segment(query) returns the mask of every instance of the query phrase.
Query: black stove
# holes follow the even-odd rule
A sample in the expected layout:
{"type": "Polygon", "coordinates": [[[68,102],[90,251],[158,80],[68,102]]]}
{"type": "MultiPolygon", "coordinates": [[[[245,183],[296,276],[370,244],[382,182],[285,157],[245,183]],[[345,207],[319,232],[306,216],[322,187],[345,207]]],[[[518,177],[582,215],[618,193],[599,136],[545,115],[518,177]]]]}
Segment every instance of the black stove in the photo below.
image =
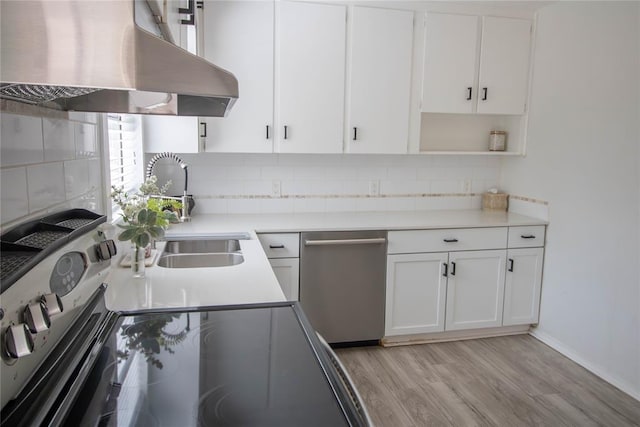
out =
{"type": "MultiPolygon", "coordinates": [[[[64,236],[57,236],[29,262],[4,276],[0,312],[2,331],[2,406],[0,424],[10,426],[55,425],[83,426],[367,426],[370,422],[356,391],[328,345],[314,331],[297,302],[235,306],[187,308],[126,313],[108,311],[104,304],[107,274],[115,246],[96,228],[103,220],[86,211],[68,211],[52,219],[59,222],[80,219],[79,231],[68,230],[64,236]]],[[[20,236],[52,231],[46,221],[40,220],[3,235],[3,254],[13,255],[26,240],[20,236]]]]}

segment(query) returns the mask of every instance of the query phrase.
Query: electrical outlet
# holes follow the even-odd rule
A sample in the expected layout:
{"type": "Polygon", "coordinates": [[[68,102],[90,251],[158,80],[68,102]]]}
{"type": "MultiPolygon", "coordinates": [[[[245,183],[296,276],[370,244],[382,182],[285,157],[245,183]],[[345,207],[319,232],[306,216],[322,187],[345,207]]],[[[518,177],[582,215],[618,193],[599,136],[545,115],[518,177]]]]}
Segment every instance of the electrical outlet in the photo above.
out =
{"type": "Polygon", "coordinates": [[[370,181],[369,184],[369,196],[379,196],[379,185],[378,181],[370,181]]]}
{"type": "Polygon", "coordinates": [[[463,183],[463,193],[469,194],[471,191],[472,183],[470,178],[465,178],[464,182],[463,183]]]}
{"type": "Polygon", "coordinates": [[[272,183],[272,196],[277,198],[281,197],[281,182],[277,180],[274,180],[272,183]]]}

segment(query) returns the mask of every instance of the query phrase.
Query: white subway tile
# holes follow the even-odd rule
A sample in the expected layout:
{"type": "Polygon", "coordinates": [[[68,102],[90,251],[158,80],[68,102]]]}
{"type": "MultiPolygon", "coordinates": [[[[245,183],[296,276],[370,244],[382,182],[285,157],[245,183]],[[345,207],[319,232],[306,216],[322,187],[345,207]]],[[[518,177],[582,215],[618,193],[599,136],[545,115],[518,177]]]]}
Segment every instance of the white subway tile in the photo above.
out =
{"type": "Polygon", "coordinates": [[[261,178],[264,179],[271,180],[275,179],[282,180],[290,180],[294,178],[293,170],[293,166],[273,166],[269,165],[261,167],[261,178]]]}
{"type": "Polygon", "coordinates": [[[1,187],[1,198],[0,209],[1,221],[3,224],[16,219],[26,216],[29,211],[27,192],[27,184],[26,169],[22,167],[17,168],[12,168],[2,169],[0,177],[1,187]]]}
{"type": "Polygon", "coordinates": [[[294,212],[298,213],[309,212],[325,212],[326,206],[326,200],[323,198],[294,198],[294,212]]]}
{"type": "Polygon", "coordinates": [[[327,179],[336,180],[353,180],[357,179],[357,170],[351,167],[337,166],[328,166],[325,171],[327,179]]]}
{"type": "Polygon", "coordinates": [[[260,179],[260,168],[251,166],[234,166],[227,168],[227,174],[226,179],[231,180],[253,180],[260,179]]]}
{"type": "Polygon", "coordinates": [[[228,199],[208,198],[205,199],[196,199],[196,204],[192,213],[205,214],[228,214],[228,199]]]}
{"type": "Polygon", "coordinates": [[[354,198],[327,198],[326,201],[326,207],[325,205],[326,212],[347,212],[356,210],[357,202],[358,199],[354,198]]]}
{"type": "Polygon", "coordinates": [[[38,163],[44,161],[44,154],[42,130],[42,119],[35,117],[11,114],[2,112],[0,115],[0,157],[2,166],[38,163]]]}
{"type": "Polygon", "coordinates": [[[416,197],[399,197],[397,198],[388,198],[386,201],[386,209],[384,210],[391,211],[414,211],[416,208],[416,197]]]}
{"type": "Polygon", "coordinates": [[[297,167],[294,167],[293,174],[294,172],[294,179],[311,179],[322,180],[327,178],[326,168],[319,166],[301,166],[297,167]]]}
{"type": "Polygon", "coordinates": [[[364,180],[378,180],[387,179],[388,175],[387,174],[387,168],[382,166],[362,166],[357,168],[357,179],[364,180]]]}
{"type": "Polygon", "coordinates": [[[431,182],[431,192],[436,194],[457,193],[461,193],[463,189],[463,183],[458,180],[435,180],[431,182]]]}
{"type": "Polygon", "coordinates": [[[103,185],[102,184],[102,176],[101,163],[100,159],[91,159],[87,160],[89,169],[89,183],[90,189],[95,191],[102,192],[103,185]]]}
{"type": "Polygon", "coordinates": [[[294,203],[293,199],[287,198],[277,198],[275,199],[260,199],[260,212],[265,214],[272,213],[294,213],[294,203]]]}
{"type": "Polygon", "coordinates": [[[313,185],[314,181],[292,180],[285,181],[281,181],[281,194],[289,196],[296,195],[308,195],[313,194],[313,185]]]}
{"type": "Polygon", "coordinates": [[[96,136],[96,126],[91,124],[74,123],[74,133],[76,152],[76,158],[89,158],[98,157],[99,154],[96,136]]]}
{"type": "Polygon", "coordinates": [[[389,180],[416,180],[417,174],[416,168],[412,167],[390,167],[387,172],[387,176],[389,180]]]}
{"type": "Polygon", "coordinates": [[[383,198],[372,197],[368,198],[360,198],[356,200],[356,211],[373,211],[378,212],[387,210],[387,199],[383,198]]]}
{"type": "Polygon", "coordinates": [[[549,205],[516,199],[510,197],[509,199],[508,208],[509,212],[516,213],[548,221],[549,217],[549,205]]]}
{"type": "Polygon", "coordinates": [[[471,209],[481,209],[482,205],[482,197],[480,196],[472,196],[471,199],[470,203],[471,205],[471,209]]]}
{"type": "Polygon", "coordinates": [[[244,181],[244,194],[251,195],[258,195],[267,196],[272,195],[273,187],[273,183],[270,181],[254,180],[244,181]]]}
{"type": "Polygon", "coordinates": [[[41,210],[65,201],[65,184],[63,162],[57,162],[30,166],[27,169],[27,178],[28,186],[29,208],[30,212],[41,210]]]}
{"type": "Polygon", "coordinates": [[[227,199],[227,213],[232,214],[255,213],[260,212],[260,199],[227,199]]]}
{"type": "Polygon", "coordinates": [[[73,123],[66,120],[57,119],[43,118],[44,157],[46,161],[70,160],[75,158],[75,154],[76,150],[75,145],[73,123]]]}
{"type": "Polygon", "coordinates": [[[89,162],[86,160],[73,160],[64,162],[65,188],[66,199],[71,199],[79,196],[89,191],[90,187],[89,166],[89,162]]]}

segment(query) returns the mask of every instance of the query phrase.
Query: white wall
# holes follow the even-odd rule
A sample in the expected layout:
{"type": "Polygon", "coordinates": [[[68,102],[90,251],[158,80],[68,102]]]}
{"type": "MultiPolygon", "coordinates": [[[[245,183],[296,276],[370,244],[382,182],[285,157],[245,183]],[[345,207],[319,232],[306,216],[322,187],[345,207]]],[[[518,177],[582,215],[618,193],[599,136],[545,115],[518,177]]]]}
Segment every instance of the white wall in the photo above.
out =
{"type": "Polygon", "coordinates": [[[549,219],[540,320],[536,335],[635,397],[640,399],[640,334],[639,217],[640,73],[640,2],[560,2],[539,10],[530,115],[527,158],[507,159],[503,162],[501,182],[508,192],[549,201],[549,219]]]}
{"type": "Polygon", "coordinates": [[[72,208],[84,208],[101,214],[103,210],[102,166],[100,140],[97,134],[96,114],[70,113],[44,110],[36,107],[22,106],[6,101],[0,114],[0,197],[0,226],[5,229],[30,218],[41,216],[49,212],[72,208]]]}
{"type": "MultiPolygon", "coordinates": [[[[179,155],[189,166],[189,190],[197,202],[193,213],[278,213],[356,211],[401,211],[451,209],[480,209],[481,193],[498,184],[500,173],[500,160],[493,157],[456,156],[356,155],[228,154],[203,153],[179,155]],[[372,197],[370,192],[372,183],[378,188],[379,195],[372,197]],[[280,188],[280,194],[274,191],[274,184],[280,188]]],[[[181,169],[168,159],[157,162],[154,172],[162,183],[169,179],[175,184],[172,193],[181,195],[184,182],[181,169]]]]}

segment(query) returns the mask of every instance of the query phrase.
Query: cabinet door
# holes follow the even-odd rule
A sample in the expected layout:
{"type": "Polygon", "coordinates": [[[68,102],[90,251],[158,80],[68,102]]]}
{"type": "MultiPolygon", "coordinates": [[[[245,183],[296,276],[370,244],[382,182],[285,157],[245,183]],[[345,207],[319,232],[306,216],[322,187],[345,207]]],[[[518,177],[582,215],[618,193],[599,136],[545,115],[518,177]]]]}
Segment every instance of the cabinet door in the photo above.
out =
{"type": "Polygon", "coordinates": [[[280,259],[268,259],[285,296],[288,301],[299,301],[299,258],[282,258],[280,259]]]}
{"type": "Polygon", "coordinates": [[[198,126],[198,117],[181,117],[142,115],[142,135],[144,151],[148,153],[155,153],[168,151],[182,153],[195,153],[199,152],[198,126]]]}
{"type": "Polygon", "coordinates": [[[525,249],[514,249],[508,250],[507,259],[507,269],[505,285],[504,305],[503,326],[538,323],[540,294],[541,289],[543,258],[543,248],[527,248],[525,249]]]}
{"type": "Polygon", "coordinates": [[[240,96],[226,118],[204,118],[207,127],[204,145],[205,151],[216,152],[246,152],[259,153],[272,152],[273,130],[274,24],[274,4],[270,1],[209,1],[204,4],[202,24],[203,38],[203,54],[204,58],[233,73],[239,81],[240,96]]]}
{"type": "Polygon", "coordinates": [[[277,131],[278,151],[284,153],[343,153],[344,98],[346,37],[346,6],[278,1],[279,72],[278,77],[278,127],[277,131]]]}
{"type": "Polygon", "coordinates": [[[470,329],[502,326],[502,321],[506,250],[451,252],[449,259],[449,275],[447,292],[446,315],[446,330],[470,329]]]}
{"type": "Polygon", "coordinates": [[[420,254],[389,255],[387,265],[386,299],[385,336],[444,331],[446,287],[447,280],[445,276],[448,257],[447,253],[420,254]]]}
{"type": "Polygon", "coordinates": [[[483,17],[482,46],[479,73],[479,86],[477,113],[502,114],[521,114],[525,113],[530,52],[531,24],[529,20],[493,17],[483,17]]]}
{"type": "Polygon", "coordinates": [[[413,32],[413,12],[362,7],[354,7],[351,22],[351,71],[349,79],[350,96],[349,105],[349,122],[347,130],[348,151],[352,153],[407,153],[409,117],[413,32]]]}
{"type": "Polygon", "coordinates": [[[475,100],[477,96],[476,89],[479,20],[477,16],[428,13],[426,17],[425,28],[425,53],[423,78],[422,111],[427,112],[452,113],[472,113],[475,100]]]}

